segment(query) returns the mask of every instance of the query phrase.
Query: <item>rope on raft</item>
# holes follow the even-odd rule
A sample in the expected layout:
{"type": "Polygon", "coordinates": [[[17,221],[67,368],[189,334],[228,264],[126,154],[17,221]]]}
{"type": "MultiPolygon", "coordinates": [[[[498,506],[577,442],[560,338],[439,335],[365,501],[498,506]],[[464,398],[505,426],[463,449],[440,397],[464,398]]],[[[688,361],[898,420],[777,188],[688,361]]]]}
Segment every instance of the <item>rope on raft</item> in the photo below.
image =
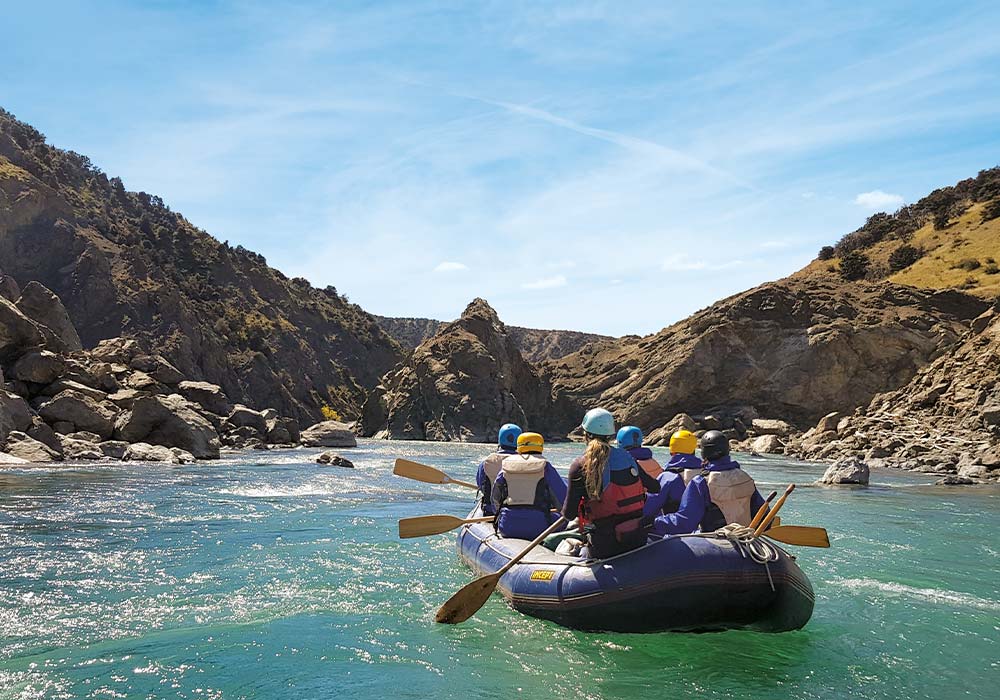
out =
{"type": "Polygon", "coordinates": [[[702,537],[729,540],[744,558],[748,557],[755,562],[764,566],[773,592],[776,590],[770,570],[769,564],[778,560],[779,556],[777,548],[767,540],[757,537],[753,528],[735,523],[731,523],[712,532],[693,533],[683,534],[678,537],[702,537]]]}

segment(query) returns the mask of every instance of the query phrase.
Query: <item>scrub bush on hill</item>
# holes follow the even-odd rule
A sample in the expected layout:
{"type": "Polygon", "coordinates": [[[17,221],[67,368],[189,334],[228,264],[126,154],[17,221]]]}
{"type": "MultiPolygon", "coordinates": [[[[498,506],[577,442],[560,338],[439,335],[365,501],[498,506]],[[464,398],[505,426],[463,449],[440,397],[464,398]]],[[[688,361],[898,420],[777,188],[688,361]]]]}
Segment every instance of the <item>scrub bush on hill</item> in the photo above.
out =
{"type": "Polygon", "coordinates": [[[988,203],[984,208],[982,212],[982,222],[986,222],[1000,217],[1000,199],[996,199],[988,203]]]}
{"type": "Polygon", "coordinates": [[[889,268],[892,272],[898,272],[914,264],[922,255],[922,251],[912,246],[904,244],[895,249],[890,255],[888,260],[889,268]]]}
{"type": "Polygon", "coordinates": [[[1000,165],[989,169],[980,171],[976,177],[961,181],[955,185],[938,189],[916,202],[902,207],[893,214],[882,212],[870,216],[863,226],[841,238],[834,247],[835,255],[842,257],[853,251],[864,249],[886,240],[897,240],[905,242],[911,239],[914,232],[930,220],[938,230],[945,228],[951,220],[960,216],[974,203],[990,202],[983,215],[992,218],[1000,218],[1000,165]]]}
{"type": "Polygon", "coordinates": [[[822,247],[819,252],[817,256],[819,260],[829,260],[836,256],[836,252],[833,246],[826,245],[822,247]]]}
{"type": "Polygon", "coordinates": [[[870,261],[867,255],[856,251],[852,251],[842,257],[840,264],[840,273],[842,278],[849,281],[859,280],[865,277],[868,272],[870,265],[870,261]]]}
{"type": "Polygon", "coordinates": [[[951,267],[954,269],[961,269],[967,271],[973,271],[980,268],[981,264],[978,259],[972,258],[968,258],[960,260],[960,261],[951,267]]]}

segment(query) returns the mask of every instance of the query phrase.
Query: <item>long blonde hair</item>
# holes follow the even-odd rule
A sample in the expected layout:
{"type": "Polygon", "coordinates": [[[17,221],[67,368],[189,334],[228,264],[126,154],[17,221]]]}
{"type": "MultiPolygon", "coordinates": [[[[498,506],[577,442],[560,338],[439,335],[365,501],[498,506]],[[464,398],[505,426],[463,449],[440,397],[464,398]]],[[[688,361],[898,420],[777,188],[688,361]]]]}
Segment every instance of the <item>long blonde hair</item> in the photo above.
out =
{"type": "Polygon", "coordinates": [[[583,459],[582,467],[584,474],[587,494],[589,499],[599,499],[603,491],[603,473],[608,461],[611,449],[608,438],[586,434],[589,440],[583,459]]]}

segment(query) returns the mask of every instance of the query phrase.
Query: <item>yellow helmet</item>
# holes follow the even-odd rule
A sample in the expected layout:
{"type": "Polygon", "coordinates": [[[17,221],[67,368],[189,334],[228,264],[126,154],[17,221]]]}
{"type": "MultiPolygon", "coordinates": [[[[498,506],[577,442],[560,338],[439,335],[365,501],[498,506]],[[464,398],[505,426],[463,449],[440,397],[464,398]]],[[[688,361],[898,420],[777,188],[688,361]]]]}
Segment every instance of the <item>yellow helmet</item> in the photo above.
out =
{"type": "Polygon", "coordinates": [[[517,441],[517,451],[519,454],[530,453],[542,453],[544,445],[544,439],[540,434],[532,432],[526,432],[518,436],[517,441]]]}
{"type": "Polygon", "coordinates": [[[697,438],[693,433],[685,429],[674,432],[669,443],[669,448],[671,453],[694,454],[697,448],[697,438]]]}

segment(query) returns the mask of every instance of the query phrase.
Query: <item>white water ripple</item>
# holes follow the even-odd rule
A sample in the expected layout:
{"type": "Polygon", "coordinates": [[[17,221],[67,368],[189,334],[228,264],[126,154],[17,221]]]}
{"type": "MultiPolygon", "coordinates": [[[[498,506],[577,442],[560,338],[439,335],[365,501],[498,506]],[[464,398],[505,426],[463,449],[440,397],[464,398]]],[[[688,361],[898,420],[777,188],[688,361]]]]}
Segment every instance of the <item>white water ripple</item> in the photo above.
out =
{"type": "Polygon", "coordinates": [[[970,594],[956,591],[927,588],[919,588],[893,582],[885,582],[867,578],[852,578],[850,579],[832,579],[830,583],[853,591],[868,589],[873,589],[887,594],[929,602],[993,611],[1000,611],[1000,601],[981,598],[970,594]]]}

